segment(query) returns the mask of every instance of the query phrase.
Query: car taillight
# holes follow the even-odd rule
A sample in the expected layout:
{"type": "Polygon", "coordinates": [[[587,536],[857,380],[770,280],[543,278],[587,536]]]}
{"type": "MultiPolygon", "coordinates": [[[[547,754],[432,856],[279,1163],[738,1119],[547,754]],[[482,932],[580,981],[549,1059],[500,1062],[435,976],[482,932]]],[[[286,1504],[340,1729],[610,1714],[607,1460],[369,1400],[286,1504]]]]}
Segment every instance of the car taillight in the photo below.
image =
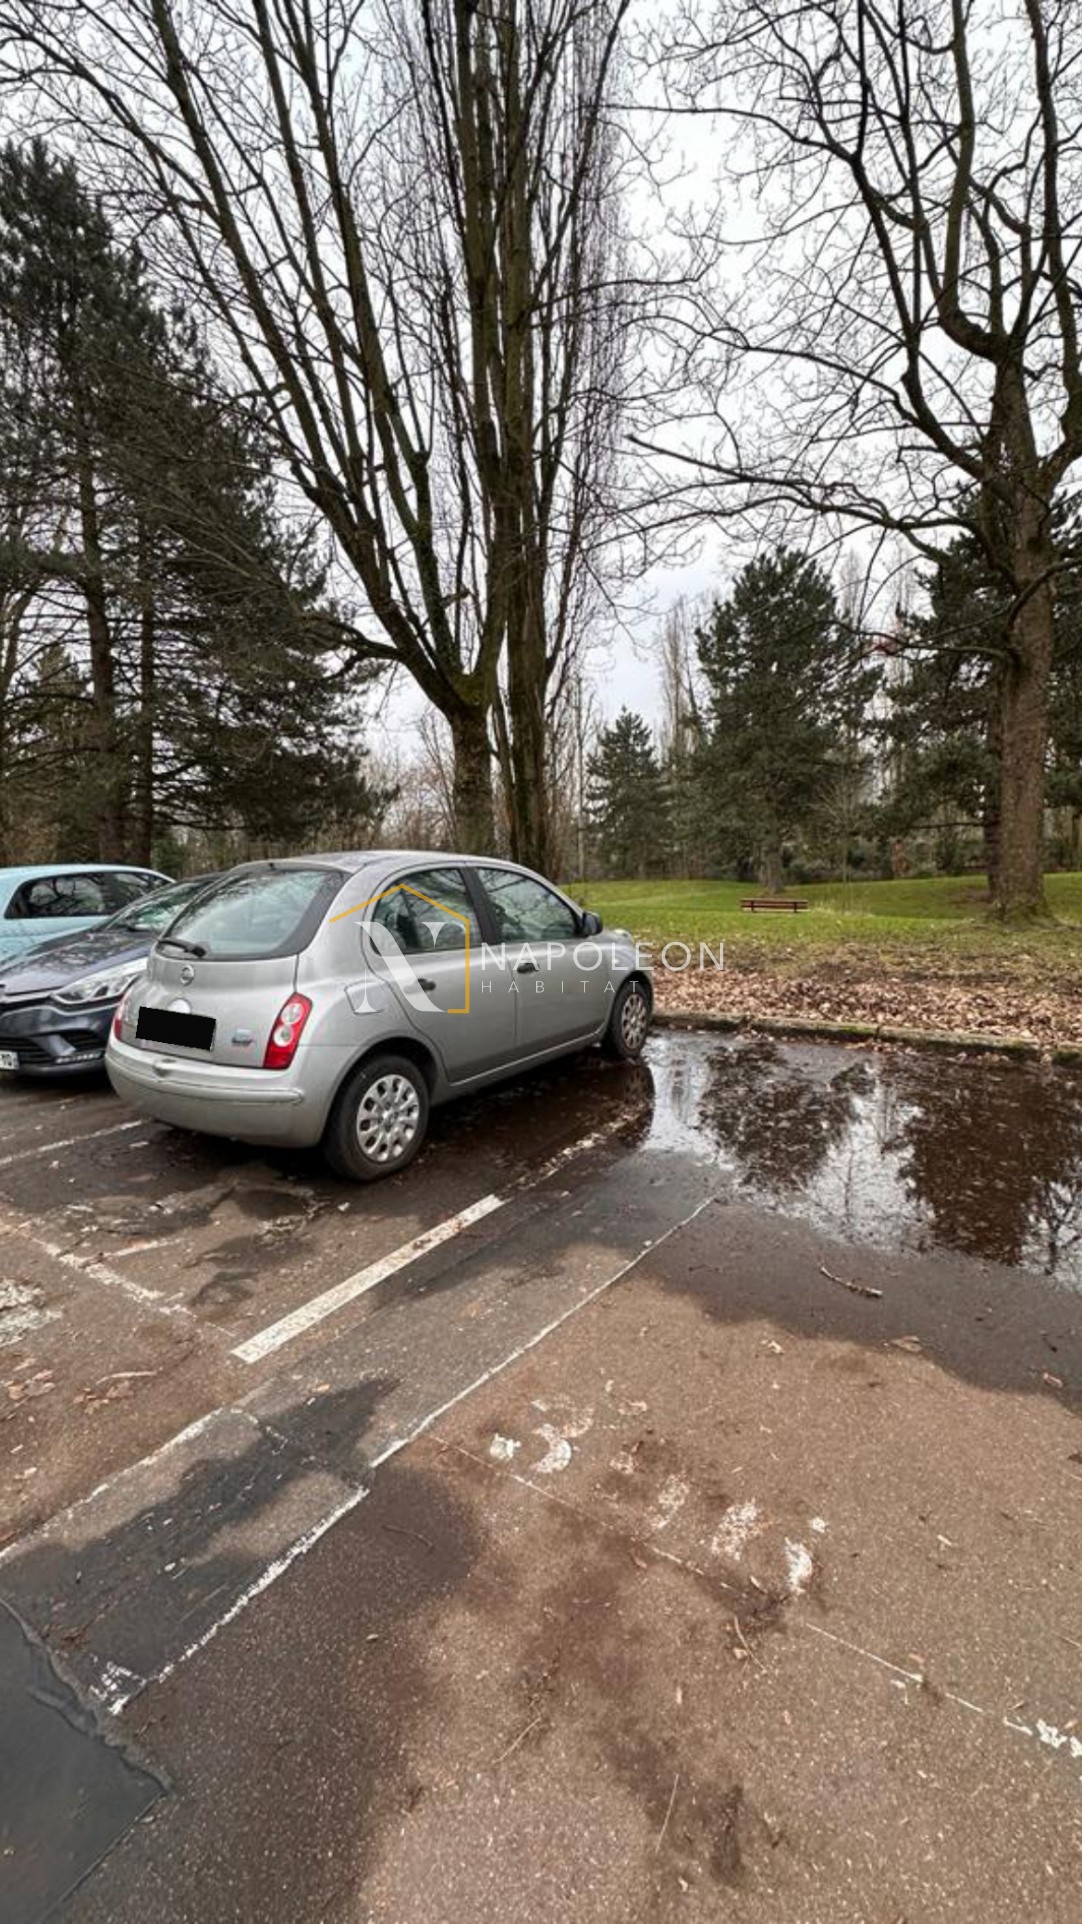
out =
{"type": "Polygon", "coordinates": [[[284,1004],[277,1017],[267,1044],[262,1065],[265,1069],[284,1069],[290,1066],[312,1007],[311,1001],[303,995],[295,994],[284,1004]]]}
{"type": "Polygon", "coordinates": [[[131,993],[131,988],[122,997],[116,1008],[112,1023],[112,1033],[114,1038],[121,1039],[123,1023],[126,1009],[131,993]]]}

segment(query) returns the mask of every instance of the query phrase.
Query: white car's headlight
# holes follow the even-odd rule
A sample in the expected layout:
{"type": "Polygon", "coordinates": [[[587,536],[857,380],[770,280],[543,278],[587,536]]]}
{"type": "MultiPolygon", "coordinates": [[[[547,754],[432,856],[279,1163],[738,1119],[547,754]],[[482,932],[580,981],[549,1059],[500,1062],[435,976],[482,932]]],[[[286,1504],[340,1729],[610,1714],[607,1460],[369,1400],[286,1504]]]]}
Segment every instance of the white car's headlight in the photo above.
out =
{"type": "Polygon", "coordinates": [[[118,1000],[147,969],[147,959],[136,962],[129,961],[111,971],[103,971],[80,978],[53,993],[52,999],[59,1004],[75,1006],[118,1000]]]}

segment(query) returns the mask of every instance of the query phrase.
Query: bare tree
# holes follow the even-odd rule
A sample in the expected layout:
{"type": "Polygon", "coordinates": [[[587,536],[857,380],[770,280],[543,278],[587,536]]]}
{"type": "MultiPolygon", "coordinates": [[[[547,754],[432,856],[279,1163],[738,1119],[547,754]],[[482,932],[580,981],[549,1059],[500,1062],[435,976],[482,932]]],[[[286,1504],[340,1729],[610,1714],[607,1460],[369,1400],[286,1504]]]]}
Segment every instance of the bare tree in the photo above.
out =
{"type": "Polygon", "coordinates": [[[272,425],[291,484],[321,513],[368,613],[343,640],[362,659],[401,664],[445,720],[453,743],[455,839],[475,849],[493,845],[492,720],[496,711],[514,852],[541,863],[547,855],[546,709],[548,685],[570,640],[583,583],[601,575],[599,540],[626,364],[619,345],[628,312],[619,295],[624,146],[605,106],[628,0],[377,0],[362,9],[351,0],[237,0],[186,7],[162,0],[0,0],[6,74],[60,137],[79,138],[84,166],[125,187],[127,206],[203,305],[216,340],[272,425]]]}
{"type": "Polygon", "coordinates": [[[553,712],[550,730],[550,781],[552,797],[550,816],[552,840],[551,873],[581,881],[587,878],[589,867],[589,798],[588,765],[601,724],[595,688],[581,661],[563,680],[560,699],[553,712]]]}
{"type": "Polygon", "coordinates": [[[681,597],[667,610],[662,622],[658,640],[662,711],[659,746],[663,761],[685,755],[698,728],[698,705],[696,700],[694,650],[695,610],[681,597]]]}
{"type": "Polygon", "coordinates": [[[740,282],[725,313],[698,314],[703,373],[724,423],[722,440],[701,452],[705,480],[737,509],[798,512],[896,532],[934,559],[951,532],[968,526],[1012,598],[1002,654],[1002,836],[997,909],[1010,921],[1044,913],[1042,849],[1048,694],[1058,567],[1049,518],[1082,452],[1078,261],[1082,235],[1082,18],[1075,0],[845,0],[722,0],[706,28],[690,13],[664,50],[672,91],[685,111],[720,113],[735,133],[728,167],[754,194],[755,238],[718,232],[739,251],[740,282]]]}

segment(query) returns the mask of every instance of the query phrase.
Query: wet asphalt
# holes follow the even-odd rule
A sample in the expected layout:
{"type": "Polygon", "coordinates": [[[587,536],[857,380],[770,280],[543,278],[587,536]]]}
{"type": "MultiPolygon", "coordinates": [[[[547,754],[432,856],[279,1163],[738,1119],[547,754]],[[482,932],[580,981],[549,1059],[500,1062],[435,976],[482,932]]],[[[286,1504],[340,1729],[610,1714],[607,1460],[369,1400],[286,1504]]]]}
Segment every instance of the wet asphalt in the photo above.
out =
{"type": "Polygon", "coordinates": [[[0,1587],[6,1630],[0,1783],[52,1783],[56,1792],[0,1800],[3,1918],[230,1920],[705,1917],[831,1919],[1074,1917],[1082,1764],[1078,1585],[1082,1370],[1082,1079],[1062,1067],[665,1031],[636,1068],[585,1058],[440,1112],[420,1160],[399,1178],[362,1192],[329,1177],[319,1162],[183,1136],[127,1115],[106,1090],[0,1089],[0,1587]],[[236,1354],[254,1337],[485,1198],[489,1211],[251,1363],[236,1354]]]}

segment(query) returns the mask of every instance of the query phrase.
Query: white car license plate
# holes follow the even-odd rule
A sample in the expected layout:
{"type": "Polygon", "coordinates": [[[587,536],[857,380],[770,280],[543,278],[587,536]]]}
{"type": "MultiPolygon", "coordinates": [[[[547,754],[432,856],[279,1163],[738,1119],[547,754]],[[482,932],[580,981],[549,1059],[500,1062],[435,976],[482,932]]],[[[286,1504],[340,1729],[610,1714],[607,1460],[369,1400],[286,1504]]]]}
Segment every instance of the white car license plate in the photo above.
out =
{"type": "Polygon", "coordinates": [[[14,1051],[0,1050],[0,1071],[17,1071],[19,1067],[19,1057],[14,1051]]]}

